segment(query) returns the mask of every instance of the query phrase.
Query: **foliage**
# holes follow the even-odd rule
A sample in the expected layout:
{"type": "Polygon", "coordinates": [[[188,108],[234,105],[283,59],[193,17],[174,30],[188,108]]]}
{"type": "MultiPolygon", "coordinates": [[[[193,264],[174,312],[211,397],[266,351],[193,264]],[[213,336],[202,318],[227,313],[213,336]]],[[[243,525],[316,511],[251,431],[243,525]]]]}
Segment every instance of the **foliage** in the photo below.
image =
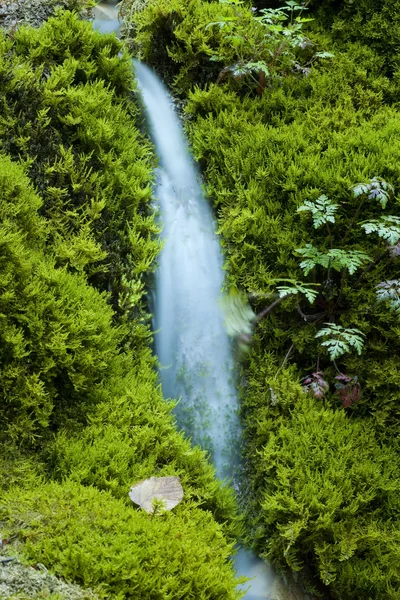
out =
{"type": "Polygon", "coordinates": [[[376,294],[378,302],[386,302],[388,305],[391,311],[395,312],[400,317],[400,280],[387,280],[376,285],[376,294]]]}
{"type": "Polygon", "coordinates": [[[155,66],[178,94],[184,94],[192,84],[202,85],[209,81],[224,82],[237,91],[256,91],[259,95],[275,81],[280,81],[290,73],[296,73],[301,76],[309,74],[311,65],[319,60],[334,56],[327,52],[320,52],[302,31],[303,24],[311,20],[303,16],[304,6],[292,1],[277,9],[264,9],[258,13],[246,3],[228,0],[205,2],[194,0],[184,3],[180,0],[150,0],[144,9],[129,13],[129,6],[135,4],[135,0],[125,0],[124,5],[127,17],[125,33],[128,45],[146,61],[155,66]],[[134,40],[129,37],[134,31],[134,40]]]}
{"type": "Polygon", "coordinates": [[[379,237],[380,237],[387,241],[388,243],[393,245],[398,243],[400,239],[400,218],[393,216],[382,216],[381,218],[369,221],[361,224],[361,226],[367,234],[373,233],[377,233],[379,237]]]}
{"type": "MultiPolygon", "coordinates": [[[[387,76],[385,61],[373,48],[357,43],[334,47],[334,59],[315,65],[306,79],[290,74],[260,97],[242,94],[232,85],[204,84],[212,79],[205,61],[181,85],[181,92],[188,95],[186,125],[194,153],[202,168],[206,188],[215,208],[226,257],[227,284],[248,292],[255,314],[265,311],[265,299],[282,299],[255,328],[253,346],[244,363],[241,378],[249,488],[242,490],[243,502],[248,508],[248,536],[257,550],[282,567],[299,568],[315,591],[341,598],[398,598],[398,509],[394,499],[399,481],[398,428],[400,423],[399,328],[397,317],[377,297],[378,283],[395,281],[398,276],[398,251],[377,235],[367,235],[361,224],[379,222],[391,226],[400,215],[397,194],[400,187],[400,133],[397,107],[398,81],[387,76]],[[350,352],[337,357],[337,370],[316,334],[325,321],[359,337],[354,341],[363,346],[362,356],[347,342],[350,352]],[[295,250],[309,245],[323,258],[305,277],[295,250]],[[318,291],[315,299],[308,299],[296,286],[318,291]],[[301,383],[309,393],[303,398],[301,383]],[[370,502],[365,494],[372,489],[370,502]]],[[[316,39],[330,49],[333,40],[318,31],[314,22],[316,39]]],[[[203,30],[204,20],[196,22],[192,14],[191,31],[203,30]]],[[[168,46],[177,31],[170,26],[168,46]]],[[[225,28],[212,27],[215,36],[225,28]]]]}
{"type": "Polygon", "coordinates": [[[310,304],[313,304],[319,292],[311,287],[309,287],[316,284],[309,284],[292,280],[288,280],[280,279],[279,281],[285,281],[291,285],[277,286],[278,295],[282,298],[292,295],[303,294],[310,304]]]}
{"type": "Polygon", "coordinates": [[[1,443],[0,466],[4,472],[1,505],[2,533],[6,527],[22,541],[21,551],[32,561],[39,561],[65,578],[100,587],[99,592],[109,598],[199,595],[204,598],[238,598],[231,560],[231,542],[240,529],[232,491],[220,484],[204,453],[179,433],[158,385],[143,294],[145,280],[160,247],[150,205],[152,153],[149,143],[138,130],[141,121],[136,103],[132,101],[132,65],[114,36],[101,36],[71,13],[60,13],[37,31],[21,27],[12,38],[0,37],[1,108],[0,127],[0,243],[1,247],[0,336],[1,443]],[[140,479],[160,475],[180,477],[186,496],[173,520],[151,521],[128,505],[128,488],[140,479]]]}
{"type": "Polygon", "coordinates": [[[333,38],[343,44],[353,41],[358,40],[373,48],[385,58],[385,70],[389,73],[393,73],[397,78],[399,65],[397,54],[400,41],[400,4],[398,0],[360,0],[356,2],[351,2],[347,0],[311,0],[309,6],[312,13],[326,30],[331,30],[333,38]]]}
{"type": "Polygon", "coordinates": [[[339,374],[334,378],[338,381],[335,384],[336,389],[344,408],[347,408],[360,400],[361,392],[361,387],[357,376],[350,376],[343,374],[339,374]]]}
{"type": "Polygon", "coordinates": [[[360,183],[354,186],[353,191],[355,197],[366,196],[368,199],[373,200],[377,199],[380,202],[383,209],[385,208],[388,202],[394,195],[394,190],[392,185],[378,177],[372,178],[368,184],[360,183]]]}
{"type": "Polygon", "coordinates": [[[257,473],[253,477],[254,490],[263,511],[253,513],[255,542],[256,546],[266,558],[297,571],[318,573],[319,584],[311,581],[309,586],[316,593],[328,585],[335,597],[353,599],[364,598],[398,598],[398,566],[400,559],[398,547],[400,533],[398,517],[399,470],[398,459],[391,450],[378,444],[368,424],[349,421],[342,411],[334,411],[322,407],[319,401],[307,396],[296,402],[289,416],[283,419],[265,410],[262,426],[266,440],[256,462],[257,473]]]}
{"type": "Polygon", "coordinates": [[[137,130],[141,120],[138,107],[130,98],[133,85],[131,61],[126,54],[119,56],[122,47],[115,37],[94,32],[90,23],[80,21],[77,16],[67,11],[50,20],[37,30],[27,27],[19,27],[12,39],[0,33],[0,93],[2,100],[2,115],[0,123],[0,149],[26,165],[27,173],[43,200],[41,211],[50,224],[47,244],[52,247],[57,266],[66,266],[69,271],[85,273],[90,283],[102,291],[111,293],[110,302],[120,322],[130,321],[131,336],[137,344],[141,338],[147,343],[148,334],[143,326],[144,306],[143,300],[144,282],[158,252],[157,230],[150,207],[150,188],[152,159],[150,145],[137,130]]]}
{"type": "MultiPolygon", "coordinates": [[[[282,358],[286,353],[285,342],[292,339],[294,346],[291,357],[299,367],[300,377],[314,370],[321,347],[313,340],[320,323],[332,320],[344,328],[358,329],[365,334],[364,353],[379,364],[385,360],[388,345],[398,353],[396,320],[384,314],[376,299],[375,289],[379,282],[396,278],[397,266],[382,241],[365,233],[358,221],[370,222],[385,216],[397,218],[399,211],[388,181],[397,189],[400,179],[396,161],[400,158],[400,147],[397,141],[397,112],[389,107],[377,108],[369,120],[362,109],[358,110],[350,99],[353,72],[348,63],[340,62],[345,68],[340,77],[328,67],[309,76],[307,83],[288,80],[281,89],[272,90],[268,98],[239,100],[236,95],[213,86],[206,90],[194,90],[186,110],[190,116],[188,128],[197,158],[203,166],[208,187],[219,217],[219,227],[226,253],[228,281],[253,295],[252,305],[257,314],[263,297],[272,296],[280,279],[316,285],[318,294],[311,306],[303,294],[293,294],[294,290],[282,290],[286,297],[258,327],[259,339],[282,358]],[[339,206],[327,220],[320,206],[325,222],[310,230],[310,218],[318,209],[316,199],[329,194],[329,202],[339,206]],[[314,255],[305,278],[299,263],[311,259],[304,256],[299,262],[295,256],[296,247],[314,255]],[[370,194],[385,187],[390,193],[384,216],[379,197],[370,194]],[[365,192],[355,196],[353,189],[356,181],[364,181],[365,192]],[[313,210],[296,212],[306,202],[312,203],[313,210]],[[378,171],[383,175],[378,179],[371,176],[378,171]],[[349,103],[343,109],[343,97],[349,103]]],[[[362,383],[363,397],[357,408],[385,404],[385,414],[397,405],[395,387],[386,399],[383,390],[376,399],[376,378],[385,386],[389,385],[383,376],[374,374],[374,384],[361,363],[343,354],[339,367],[342,372],[356,373],[362,383]],[[366,390],[362,372],[369,382],[366,390]]],[[[327,364],[322,361],[319,368],[333,381],[327,364]]],[[[370,86],[366,78],[363,85],[370,86]]]]}
{"type": "Polygon", "coordinates": [[[329,385],[324,378],[324,372],[317,371],[307,376],[302,380],[303,386],[303,390],[306,392],[310,392],[314,397],[318,399],[322,399],[325,395],[328,389],[329,389],[329,385]]]}
{"type": "Polygon", "coordinates": [[[224,538],[221,527],[214,522],[211,514],[190,503],[183,503],[172,512],[153,516],[127,506],[106,492],[67,481],[63,484],[47,483],[28,490],[13,488],[2,496],[0,515],[2,523],[7,522],[6,536],[16,536],[24,542],[23,551],[27,558],[50,566],[57,575],[95,589],[101,597],[123,599],[165,597],[181,598],[196,597],[207,599],[232,599],[241,597],[235,589],[235,577],[229,557],[233,549],[224,538]]]}
{"type": "Polygon", "coordinates": [[[71,417],[82,420],[84,413],[99,395],[99,389],[110,374],[110,364],[118,354],[118,343],[122,335],[111,327],[112,313],[99,293],[87,286],[80,274],[70,274],[64,269],[55,269],[54,260],[44,257],[46,222],[36,215],[41,203],[19,168],[8,159],[0,157],[0,183],[2,191],[1,204],[0,244],[2,249],[0,267],[3,288],[0,297],[0,310],[1,320],[0,385],[4,402],[1,407],[2,434],[15,441],[31,443],[48,428],[71,417]]]}
{"type": "Polygon", "coordinates": [[[1,206],[3,220],[0,229],[3,259],[0,263],[4,288],[0,300],[2,323],[0,386],[5,400],[1,408],[1,437],[29,446],[47,443],[46,449],[48,468],[60,479],[67,475],[79,482],[110,490],[118,496],[125,495],[133,477],[144,479],[165,468],[167,475],[179,474],[197,499],[220,520],[230,520],[227,531],[233,524],[235,510],[231,493],[215,481],[213,469],[204,461],[204,455],[198,448],[191,451],[190,446],[175,429],[170,413],[172,407],[164,403],[158,390],[150,351],[141,349],[135,357],[119,350],[124,329],[112,327],[112,311],[101,294],[88,285],[80,274],[67,272],[65,268],[56,268],[51,258],[44,256],[46,230],[43,219],[35,214],[41,202],[30,188],[21,168],[3,157],[0,161],[0,181],[3,192],[1,206]],[[50,432],[59,432],[53,444],[50,432]],[[82,429],[89,419],[91,424],[82,429]]]}
{"type": "Polygon", "coordinates": [[[357,250],[330,249],[325,254],[319,251],[310,244],[306,244],[306,248],[300,248],[296,249],[296,253],[307,259],[300,262],[300,267],[306,275],[318,265],[327,269],[330,268],[340,272],[347,269],[350,275],[354,274],[358,268],[362,267],[367,262],[372,262],[372,259],[364,252],[357,250]]]}
{"type": "Polygon", "coordinates": [[[311,212],[312,215],[314,228],[318,229],[321,225],[335,222],[335,218],[334,214],[338,209],[340,205],[331,201],[324,193],[315,201],[306,200],[297,210],[297,212],[311,212]]]}
{"type": "MultiPolygon", "coordinates": [[[[262,94],[268,82],[274,79],[280,79],[293,69],[305,74],[309,74],[309,66],[315,58],[333,56],[326,53],[317,53],[310,59],[301,64],[297,55],[314,45],[302,32],[303,23],[312,20],[302,16],[303,11],[308,10],[305,6],[299,4],[293,0],[280,8],[274,9],[265,8],[258,13],[253,7],[250,11],[247,6],[236,0],[220,0],[220,4],[228,4],[234,8],[233,15],[223,16],[218,21],[208,24],[207,28],[216,26],[224,30],[225,34],[224,40],[235,48],[234,62],[223,67],[218,77],[219,83],[229,76],[237,80],[242,80],[247,83],[250,89],[256,87],[258,93],[262,94]]],[[[221,47],[218,54],[212,55],[209,59],[223,64],[232,59],[226,49],[221,47]]]]}
{"type": "Polygon", "coordinates": [[[363,346],[363,338],[364,334],[357,328],[345,328],[340,325],[332,323],[327,323],[328,326],[318,331],[315,337],[318,338],[329,338],[324,340],[321,345],[327,347],[330,356],[333,361],[344,354],[350,352],[352,346],[360,356],[363,346]]]}

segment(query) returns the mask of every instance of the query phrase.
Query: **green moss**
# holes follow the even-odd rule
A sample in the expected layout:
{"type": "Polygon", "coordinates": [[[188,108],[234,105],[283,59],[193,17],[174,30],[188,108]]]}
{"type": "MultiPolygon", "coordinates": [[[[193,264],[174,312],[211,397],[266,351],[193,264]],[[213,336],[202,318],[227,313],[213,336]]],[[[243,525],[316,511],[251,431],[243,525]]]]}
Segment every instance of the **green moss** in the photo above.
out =
{"type": "MultiPolygon", "coordinates": [[[[226,253],[228,281],[255,294],[255,308],[259,310],[267,306],[274,293],[277,278],[287,278],[323,284],[324,272],[312,273],[305,280],[295,250],[312,241],[316,247],[329,249],[329,239],[325,230],[310,232],[310,219],[295,212],[303,202],[325,194],[340,205],[332,235],[332,247],[343,247],[343,238],[347,248],[364,249],[375,259],[382,251],[376,239],[365,235],[358,222],[382,214],[380,204],[366,203],[347,234],[347,228],[356,214],[358,201],[352,196],[351,185],[380,174],[399,188],[400,182],[397,110],[383,106],[373,88],[380,78],[370,78],[360,70],[358,74],[346,56],[337,61],[348,64],[347,83],[342,72],[335,77],[333,70],[315,72],[304,83],[291,82],[260,100],[248,99],[243,102],[233,93],[228,94],[215,86],[193,92],[186,110],[191,118],[188,124],[195,154],[204,168],[209,192],[218,211],[219,227],[226,253]],[[356,107],[353,83],[355,77],[362,77],[377,101],[375,105],[356,107]]],[[[387,255],[359,281],[359,274],[349,278],[343,291],[346,299],[339,318],[344,326],[354,325],[367,334],[366,350],[361,358],[343,359],[339,369],[361,376],[363,381],[363,399],[358,408],[367,414],[385,403],[387,423],[392,419],[393,432],[398,424],[396,380],[388,377],[387,349],[395,356],[398,350],[396,317],[376,302],[375,287],[380,281],[397,277],[398,265],[387,255]],[[371,364],[369,360],[373,362],[373,376],[369,375],[371,364]],[[382,386],[377,397],[377,386],[382,386]]],[[[313,340],[317,329],[314,320],[306,321],[296,310],[297,301],[292,298],[284,301],[258,328],[261,345],[284,356],[293,342],[292,356],[304,376],[314,368],[321,353],[320,369],[329,369],[329,362],[313,340]]],[[[386,211],[398,215],[399,206],[396,198],[386,211]]],[[[303,314],[318,313],[317,309],[304,305],[303,314]]],[[[333,274],[333,287],[340,284],[333,274]]]]}
{"type": "Polygon", "coordinates": [[[396,0],[362,0],[356,3],[345,0],[311,0],[310,9],[326,29],[331,29],[334,38],[341,42],[360,40],[368,46],[377,50],[385,59],[385,67],[389,73],[397,73],[399,65],[397,56],[400,43],[400,3],[396,0]]]}
{"type": "MultiPolygon", "coordinates": [[[[255,508],[251,516],[256,547],[265,557],[282,566],[308,573],[317,573],[319,580],[339,598],[398,598],[399,530],[399,489],[400,483],[398,458],[392,450],[377,443],[372,428],[363,423],[349,421],[344,413],[321,406],[320,401],[302,396],[294,403],[290,413],[285,415],[285,410],[279,401],[279,382],[270,378],[272,392],[264,391],[264,405],[251,414],[258,419],[257,429],[264,436],[263,449],[258,451],[257,468],[253,483],[261,513],[255,508]]],[[[254,450],[254,438],[249,445],[254,450]]]]}
{"type": "Polygon", "coordinates": [[[27,173],[43,200],[41,211],[50,224],[47,246],[51,246],[57,266],[67,266],[70,271],[84,273],[94,287],[110,293],[110,301],[120,322],[130,321],[137,343],[148,336],[142,324],[144,305],[142,299],[145,281],[159,248],[150,202],[151,167],[154,163],[151,147],[139,131],[141,124],[139,109],[132,96],[134,86],[132,65],[128,55],[119,56],[122,47],[115,37],[94,32],[90,23],[80,21],[77,16],[67,11],[50,20],[37,30],[26,27],[19,28],[12,40],[3,36],[0,41],[0,91],[2,99],[2,116],[0,124],[0,149],[26,164],[27,173]]]}
{"type": "Polygon", "coordinates": [[[36,489],[23,492],[17,487],[2,495],[0,518],[8,523],[7,534],[16,536],[25,543],[23,549],[25,556],[50,566],[56,574],[95,589],[103,597],[116,599],[133,598],[153,599],[158,598],[234,599],[241,597],[235,590],[232,564],[228,562],[233,547],[226,543],[220,526],[216,525],[210,513],[197,508],[188,500],[176,510],[155,517],[127,506],[107,493],[71,482],[66,482],[62,485],[55,483],[43,485],[36,489]]]}

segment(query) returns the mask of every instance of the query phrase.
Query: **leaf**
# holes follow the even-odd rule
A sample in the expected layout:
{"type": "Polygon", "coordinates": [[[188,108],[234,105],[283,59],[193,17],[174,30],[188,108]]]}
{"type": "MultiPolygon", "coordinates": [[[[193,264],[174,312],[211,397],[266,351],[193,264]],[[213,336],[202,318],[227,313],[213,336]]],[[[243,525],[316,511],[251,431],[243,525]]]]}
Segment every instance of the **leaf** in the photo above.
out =
{"type": "Polygon", "coordinates": [[[314,397],[318,399],[322,399],[326,393],[329,388],[329,385],[324,378],[324,372],[317,371],[307,376],[302,380],[303,384],[303,391],[311,393],[314,397]]]}
{"type": "Polygon", "coordinates": [[[331,323],[326,323],[327,327],[320,330],[315,336],[315,338],[326,337],[330,337],[320,345],[327,347],[331,360],[334,360],[343,354],[351,352],[351,347],[353,347],[357,352],[360,355],[362,351],[364,342],[363,338],[366,335],[356,328],[347,328],[331,323]]]}
{"type": "Polygon", "coordinates": [[[297,210],[297,212],[302,212],[307,211],[312,213],[314,228],[316,229],[329,222],[334,224],[335,218],[334,214],[339,207],[339,204],[334,203],[325,195],[321,195],[316,201],[305,201],[297,210]]]}
{"type": "Polygon", "coordinates": [[[310,286],[320,285],[318,284],[309,284],[292,280],[287,280],[293,285],[285,286],[278,286],[277,289],[278,293],[281,298],[291,295],[303,294],[312,305],[318,294],[318,290],[310,289],[309,285],[310,286]]]}
{"type": "Polygon", "coordinates": [[[400,316],[400,280],[387,280],[380,283],[376,286],[376,294],[378,302],[388,302],[389,308],[391,311],[396,313],[399,318],[400,316]]]}
{"type": "Polygon", "coordinates": [[[389,253],[390,257],[390,258],[395,259],[399,257],[400,255],[400,243],[398,243],[396,244],[391,246],[389,245],[387,249],[389,253]]]}
{"type": "Polygon", "coordinates": [[[299,23],[304,23],[314,21],[314,19],[312,18],[308,18],[297,16],[299,17],[296,17],[295,21],[299,23]]]}
{"type": "Polygon", "coordinates": [[[316,52],[314,55],[315,58],[323,58],[321,59],[330,58],[334,58],[335,55],[333,53],[327,52],[316,52]]]}
{"type": "Polygon", "coordinates": [[[381,178],[375,177],[370,180],[369,183],[360,183],[356,184],[353,188],[353,196],[358,197],[364,195],[366,195],[368,199],[378,199],[383,209],[385,208],[388,202],[394,195],[394,189],[392,185],[385,181],[381,178]]]}
{"type": "Polygon", "coordinates": [[[383,238],[389,242],[389,244],[394,245],[398,243],[400,239],[400,217],[392,216],[383,216],[379,219],[376,219],[362,223],[361,222],[361,226],[367,234],[373,233],[377,233],[379,237],[383,238]]]}
{"type": "Polygon", "coordinates": [[[310,244],[306,244],[305,248],[296,249],[297,253],[307,258],[299,264],[306,276],[315,266],[319,265],[325,268],[331,268],[339,272],[346,268],[351,275],[366,262],[373,262],[371,258],[363,251],[353,250],[330,249],[326,254],[321,252],[310,244]]]}
{"type": "Polygon", "coordinates": [[[170,510],[182,501],[184,494],[179,476],[169,476],[167,477],[152,477],[142,481],[130,488],[129,496],[134,503],[138,505],[150,514],[154,513],[157,501],[162,502],[163,506],[163,510],[170,510]]]}
{"type": "Polygon", "coordinates": [[[253,71],[260,71],[264,72],[267,77],[271,74],[270,73],[266,63],[263,61],[259,61],[257,62],[250,62],[246,63],[245,67],[250,70],[253,71]]]}
{"type": "Polygon", "coordinates": [[[334,378],[339,382],[335,384],[336,392],[339,396],[344,408],[347,408],[353,404],[359,401],[361,394],[361,387],[359,382],[357,376],[349,376],[341,373],[334,378]]]}

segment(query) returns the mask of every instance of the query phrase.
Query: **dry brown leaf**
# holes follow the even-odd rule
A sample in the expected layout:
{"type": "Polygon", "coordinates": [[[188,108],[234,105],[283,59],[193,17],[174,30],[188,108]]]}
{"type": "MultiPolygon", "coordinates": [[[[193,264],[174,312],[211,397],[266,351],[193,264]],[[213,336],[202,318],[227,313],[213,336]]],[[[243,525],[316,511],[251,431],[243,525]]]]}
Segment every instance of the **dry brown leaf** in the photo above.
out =
{"type": "Polygon", "coordinates": [[[176,506],[183,498],[184,494],[182,486],[180,482],[180,478],[176,476],[170,476],[166,477],[152,477],[142,481],[133,486],[130,490],[129,495],[132,501],[150,514],[154,513],[155,507],[154,500],[158,500],[162,502],[164,510],[170,510],[176,506]]]}

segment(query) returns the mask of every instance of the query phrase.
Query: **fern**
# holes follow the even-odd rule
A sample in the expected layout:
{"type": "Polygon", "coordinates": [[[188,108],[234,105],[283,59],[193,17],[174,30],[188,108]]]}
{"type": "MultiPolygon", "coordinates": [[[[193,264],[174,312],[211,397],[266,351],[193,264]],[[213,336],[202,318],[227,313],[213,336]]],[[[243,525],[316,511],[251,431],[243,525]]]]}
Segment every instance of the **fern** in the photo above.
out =
{"type": "Polygon", "coordinates": [[[376,177],[371,179],[369,183],[362,183],[356,184],[353,188],[353,193],[354,197],[359,197],[365,195],[369,199],[377,199],[381,204],[382,208],[385,208],[388,202],[394,195],[394,189],[392,185],[385,181],[381,178],[376,177]]]}
{"type": "Polygon", "coordinates": [[[387,302],[391,311],[396,313],[399,318],[400,316],[400,280],[387,280],[380,283],[376,286],[376,294],[378,302],[387,302]]]}
{"type": "Polygon", "coordinates": [[[339,272],[346,268],[351,276],[356,270],[362,266],[367,262],[373,262],[371,258],[364,252],[356,250],[351,250],[331,249],[326,253],[321,252],[310,244],[307,244],[305,248],[296,249],[297,253],[306,258],[300,263],[300,267],[306,276],[315,266],[319,265],[325,268],[331,268],[339,272]]]}
{"type": "Polygon", "coordinates": [[[307,211],[312,213],[314,228],[316,229],[325,224],[335,222],[335,213],[339,207],[339,204],[334,203],[325,195],[321,195],[316,201],[305,201],[297,210],[297,212],[303,212],[307,211]]]}
{"type": "Polygon", "coordinates": [[[379,219],[375,219],[361,224],[361,227],[365,230],[366,234],[377,233],[379,237],[383,238],[389,242],[389,244],[394,245],[398,243],[400,239],[400,217],[392,216],[383,216],[379,219]]]}
{"type": "Polygon", "coordinates": [[[291,295],[303,294],[310,303],[313,304],[318,294],[318,291],[309,287],[310,286],[317,285],[319,284],[309,284],[289,279],[281,279],[278,281],[286,281],[292,285],[278,286],[277,289],[278,293],[281,298],[291,295]]]}
{"type": "Polygon", "coordinates": [[[363,339],[364,335],[358,328],[345,328],[339,325],[331,323],[326,323],[327,327],[320,330],[315,336],[317,338],[329,338],[322,342],[322,346],[326,347],[332,361],[344,354],[351,352],[351,347],[355,348],[358,354],[360,355],[362,351],[364,342],[363,339]]]}

